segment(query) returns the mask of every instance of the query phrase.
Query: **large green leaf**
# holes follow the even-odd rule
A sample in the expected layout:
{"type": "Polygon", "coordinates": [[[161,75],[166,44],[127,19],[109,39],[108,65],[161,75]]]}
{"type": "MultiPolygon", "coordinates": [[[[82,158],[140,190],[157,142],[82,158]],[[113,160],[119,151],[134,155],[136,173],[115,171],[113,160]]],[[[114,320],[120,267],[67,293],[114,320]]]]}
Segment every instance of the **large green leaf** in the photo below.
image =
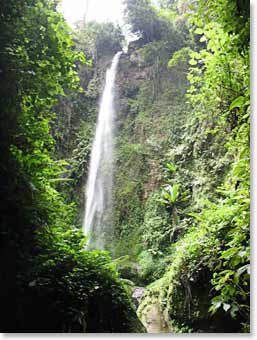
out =
{"type": "Polygon", "coordinates": [[[239,108],[242,107],[242,106],[244,103],[245,98],[242,96],[237,97],[234,101],[233,99],[233,101],[230,105],[229,110],[231,110],[235,108],[239,108]]]}

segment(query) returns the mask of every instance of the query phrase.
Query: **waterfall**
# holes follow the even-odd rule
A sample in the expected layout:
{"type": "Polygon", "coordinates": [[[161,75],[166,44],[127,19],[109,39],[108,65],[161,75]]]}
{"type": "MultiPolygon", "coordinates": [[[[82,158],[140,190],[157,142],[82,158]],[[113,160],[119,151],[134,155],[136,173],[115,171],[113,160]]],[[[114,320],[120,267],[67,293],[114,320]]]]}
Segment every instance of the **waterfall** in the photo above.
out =
{"type": "Polygon", "coordinates": [[[114,97],[115,77],[120,56],[122,52],[118,52],[113,58],[111,66],[106,73],[105,85],[100,105],[96,130],[91,153],[89,171],[85,195],[86,204],[83,225],[83,231],[89,238],[87,248],[104,249],[106,232],[112,227],[112,192],[113,156],[113,129],[114,107],[114,97]]]}

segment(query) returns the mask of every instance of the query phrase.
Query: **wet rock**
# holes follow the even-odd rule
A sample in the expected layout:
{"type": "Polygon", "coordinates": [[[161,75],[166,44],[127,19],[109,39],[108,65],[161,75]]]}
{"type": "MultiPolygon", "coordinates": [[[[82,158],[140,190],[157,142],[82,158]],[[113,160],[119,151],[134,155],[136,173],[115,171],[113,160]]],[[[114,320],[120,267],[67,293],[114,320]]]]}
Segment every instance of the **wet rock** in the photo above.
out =
{"type": "Polygon", "coordinates": [[[169,333],[170,331],[166,322],[165,321],[163,314],[160,308],[158,299],[154,296],[147,294],[148,291],[147,288],[145,294],[141,296],[140,303],[139,307],[137,311],[137,314],[142,323],[146,329],[148,334],[149,333],[169,333]]]}
{"type": "Polygon", "coordinates": [[[142,313],[142,318],[141,320],[147,331],[147,333],[165,333],[169,332],[165,322],[162,315],[158,304],[156,303],[157,304],[152,304],[147,306],[143,314],[142,313]]]}
{"type": "Polygon", "coordinates": [[[136,307],[137,308],[138,308],[140,301],[146,289],[143,287],[134,287],[133,291],[132,296],[133,301],[136,307]]]}

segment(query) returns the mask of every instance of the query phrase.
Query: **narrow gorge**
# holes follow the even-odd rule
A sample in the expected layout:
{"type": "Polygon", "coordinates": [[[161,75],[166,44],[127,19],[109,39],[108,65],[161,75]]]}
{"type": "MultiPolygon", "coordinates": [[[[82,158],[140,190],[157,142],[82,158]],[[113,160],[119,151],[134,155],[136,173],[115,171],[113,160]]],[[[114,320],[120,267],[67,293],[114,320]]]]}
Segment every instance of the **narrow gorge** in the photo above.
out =
{"type": "MultiPolygon", "coordinates": [[[[244,1],[226,0],[193,1],[187,0],[123,0],[121,25],[113,20],[90,20],[90,12],[75,6],[82,18],[69,26],[61,11],[61,2],[53,0],[4,0],[0,10],[1,46],[0,69],[0,111],[1,115],[0,172],[1,218],[0,229],[1,305],[0,330],[6,333],[189,333],[250,333],[250,17],[250,4],[244,1]]],[[[113,1],[103,1],[94,14],[115,14],[113,1]]]]}

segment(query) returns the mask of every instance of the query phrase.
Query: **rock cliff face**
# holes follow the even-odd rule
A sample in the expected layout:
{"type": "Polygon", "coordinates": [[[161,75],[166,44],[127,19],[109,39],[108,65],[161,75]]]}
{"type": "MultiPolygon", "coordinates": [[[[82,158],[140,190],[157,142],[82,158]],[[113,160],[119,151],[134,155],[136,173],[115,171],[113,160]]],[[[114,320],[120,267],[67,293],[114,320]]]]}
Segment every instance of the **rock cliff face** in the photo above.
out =
{"type": "Polygon", "coordinates": [[[181,75],[179,85],[177,81],[178,75],[173,71],[168,69],[167,64],[169,59],[167,51],[165,53],[157,48],[155,43],[150,43],[144,46],[138,41],[130,44],[128,51],[121,56],[116,80],[117,96],[115,159],[115,167],[114,190],[116,242],[115,248],[116,256],[129,254],[135,261],[135,255],[144,242],[141,237],[145,214],[145,205],[152,195],[157,191],[163,183],[163,166],[167,158],[167,154],[172,146],[173,132],[177,129],[178,121],[183,108],[183,101],[187,82],[185,76],[181,75]]]}

